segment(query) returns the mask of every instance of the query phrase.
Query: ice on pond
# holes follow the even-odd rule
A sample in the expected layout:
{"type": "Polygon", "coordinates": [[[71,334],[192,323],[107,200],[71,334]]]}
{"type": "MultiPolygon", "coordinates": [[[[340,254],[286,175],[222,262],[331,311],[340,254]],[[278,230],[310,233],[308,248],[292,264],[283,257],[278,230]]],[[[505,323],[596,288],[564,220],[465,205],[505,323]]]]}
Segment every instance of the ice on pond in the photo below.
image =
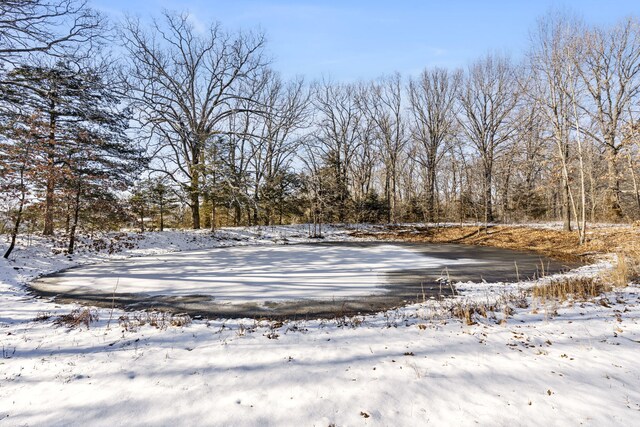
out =
{"type": "Polygon", "coordinates": [[[383,293],[387,290],[380,286],[384,281],[384,275],[390,271],[423,270],[429,268],[443,268],[458,263],[483,263],[468,259],[446,259],[435,256],[426,256],[411,248],[390,244],[369,245],[365,246],[316,244],[312,245],[283,245],[248,247],[219,248],[131,259],[77,268],[40,280],[34,285],[37,289],[72,294],[98,293],[103,294],[120,294],[139,293],[177,297],[191,295],[210,295],[217,301],[235,303],[247,301],[280,301],[296,299],[315,299],[342,298],[383,293]]]}

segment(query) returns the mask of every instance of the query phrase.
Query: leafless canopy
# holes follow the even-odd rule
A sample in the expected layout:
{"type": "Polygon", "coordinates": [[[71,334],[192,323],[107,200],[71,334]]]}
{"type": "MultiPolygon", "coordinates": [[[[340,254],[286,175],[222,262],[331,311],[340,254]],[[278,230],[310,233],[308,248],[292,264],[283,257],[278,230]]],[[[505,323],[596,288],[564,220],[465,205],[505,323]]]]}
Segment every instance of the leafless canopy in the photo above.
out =
{"type": "Polygon", "coordinates": [[[426,170],[427,182],[427,207],[428,219],[431,221],[435,220],[435,197],[436,171],[438,164],[444,153],[445,144],[452,141],[455,136],[457,106],[456,101],[457,91],[462,80],[462,71],[458,70],[451,72],[445,69],[436,68],[424,70],[418,78],[409,82],[410,113],[413,119],[411,136],[413,140],[419,145],[419,155],[417,159],[426,170]]]}
{"type": "Polygon", "coordinates": [[[513,119],[513,115],[521,95],[519,88],[516,70],[507,57],[493,55],[488,55],[470,66],[459,99],[462,112],[460,124],[464,133],[481,158],[484,171],[484,196],[485,222],[493,222],[492,203],[492,177],[495,158],[506,143],[510,141],[515,128],[513,119]]]}
{"type": "Polygon", "coordinates": [[[75,53],[79,50],[85,50],[98,39],[103,37],[106,22],[100,14],[88,8],[86,0],[2,0],[0,4],[0,62],[16,62],[22,55],[34,53],[43,53],[59,57],[63,56],[71,50],[75,53]]]}
{"type": "Polygon", "coordinates": [[[194,227],[199,228],[199,204],[202,173],[202,155],[207,141],[216,135],[223,133],[222,124],[233,115],[247,110],[260,110],[255,105],[245,106],[239,101],[253,101],[253,96],[242,91],[247,88],[256,88],[247,81],[260,77],[265,63],[262,53],[264,36],[245,33],[233,35],[224,32],[218,24],[213,24],[203,32],[196,30],[187,15],[165,12],[162,22],[154,21],[150,31],[146,31],[138,20],[127,19],[123,32],[123,39],[129,54],[129,64],[125,76],[131,97],[137,110],[137,118],[149,137],[154,148],[152,155],[164,163],[158,169],[167,174],[190,194],[188,202],[192,210],[194,227]]]}

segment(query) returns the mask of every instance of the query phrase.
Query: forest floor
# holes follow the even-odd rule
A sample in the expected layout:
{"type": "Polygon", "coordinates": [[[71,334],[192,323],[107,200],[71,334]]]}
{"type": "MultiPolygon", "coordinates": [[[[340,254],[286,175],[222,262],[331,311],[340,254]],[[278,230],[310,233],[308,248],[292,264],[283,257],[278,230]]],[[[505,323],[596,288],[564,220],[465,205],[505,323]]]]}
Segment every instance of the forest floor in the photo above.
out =
{"type": "MultiPolygon", "coordinates": [[[[0,262],[0,425],[306,425],[577,425],[634,425],[640,417],[640,366],[636,360],[640,345],[640,286],[621,282],[619,260],[634,252],[639,235],[635,227],[593,226],[586,246],[577,246],[574,235],[563,233],[555,223],[523,227],[495,226],[484,235],[475,227],[449,227],[399,226],[392,229],[360,225],[354,233],[360,237],[491,245],[514,249],[527,249],[558,257],[588,258],[591,263],[567,273],[519,283],[461,283],[456,286],[461,294],[453,298],[432,300],[371,315],[295,321],[236,319],[197,320],[184,315],[89,307],[32,297],[24,285],[42,275],[82,264],[213,247],[308,242],[304,226],[228,229],[217,232],[169,231],[161,233],[117,233],[83,238],[75,255],[65,255],[62,240],[23,236],[12,258],[0,262]],[[557,290],[575,290],[585,282],[589,287],[588,295],[568,295],[557,290]]],[[[354,228],[327,228],[327,240],[346,241],[353,239],[354,228]]],[[[633,259],[629,256],[626,274],[633,270],[633,259]]]]}

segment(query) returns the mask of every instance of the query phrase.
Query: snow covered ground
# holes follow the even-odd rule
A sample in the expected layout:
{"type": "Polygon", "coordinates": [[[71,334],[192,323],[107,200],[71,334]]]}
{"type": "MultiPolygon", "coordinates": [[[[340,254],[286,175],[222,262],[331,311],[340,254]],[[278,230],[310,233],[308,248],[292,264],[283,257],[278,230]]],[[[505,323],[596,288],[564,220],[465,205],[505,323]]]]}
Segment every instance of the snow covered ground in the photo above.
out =
{"type": "MultiPolygon", "coordinates": [[[[0,425],[287,425],[636,425],[640,417],[640,364],[636,363],[640,342],[640,287],[625,287],[593,301],[560,303],[527,300],[527,304],[512,304],[513,314],[506,319],[503,313],[479,318],[471,325],[449,315],[449,307],[463,301],[490,301],[521,290],[529,284],[464,284],[465,293],[456,301],[431,301],[371,316],[281,323],[246,319],[202,321],[173,327],[184,322],[166,316],[96,309],[90,312],[99,318],[88,326],[67,327],[57,319],[77,307],[29,297],[21,285],[40,275],[75,265],[141,255],[224,246],[306,241],[304,226],[273,229],[227,229],[213,236],[205,232],[174,232],[110,236],[84,241],[83,250],[71,258],[58,251],[56,243],[40,238],[21,242],[13,260],[0,262],[0,425]]],[[[592,275],[607,267],[606,261],[583,269],[571,274],[592,275]]],[[[331,229],[328,233],[330,239],[348,239],[345,230],[331,229]]]]}

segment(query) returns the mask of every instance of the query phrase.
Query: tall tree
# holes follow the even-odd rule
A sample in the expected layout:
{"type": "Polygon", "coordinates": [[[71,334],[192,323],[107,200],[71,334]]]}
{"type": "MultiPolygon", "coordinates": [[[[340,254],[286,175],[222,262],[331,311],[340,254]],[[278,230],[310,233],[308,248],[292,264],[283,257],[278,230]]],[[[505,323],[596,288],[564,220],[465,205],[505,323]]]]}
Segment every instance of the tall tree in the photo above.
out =
{"type": "Polygon", "coordinates": [[[574,100],[570,88],[576,85],[575,79],[577,74],[574,70],[579,59],[567,60],[577,53],[574,48],[575,40],[583,29],[581,23],[575,18],[555,13],[551,13],[538,21],[536,29],[532,34],[532,44],[529,54],[529,65],[531,73],[530,85],[526,95],[542,107],[541,111],[549,124],[553,140],[557,150],[557,154],[562,172],[563,216],[565,230],[571,231],[572,208],[575,217],[575,202],[571,193],[569,168],[571,133],[575,123],[573,106],[574,100]]]}
{"type": "Polygon", "coordinates": [[[315,85],[313,102],[319,117],[317,125],[316,140],[316,147],[324,153],[324,159],[333,169],[332,179],[336,198],[337,221],[345,222],[348,214],[350,201],[350,179],[352,162],[356,152],[361,143],[359,128],[362,118],[357,103],[357,92],[354,85],[346,84],[335,84],[328,81],[315,85]]]}
{"type": "Polygon", "coordinates": [[[93,201],[100,201],[114,197],[115,192],[124,190],[132,183],[134,178],[147,161],[139,147],[135,145],[126,133],[131,116],[128,108],[122,108],[123,100],[114,87],[113,82],[109,81],[107,70],[98,68],[89,68],[77,76],[82,88],[82,96],[73,100],[84,113],[73,125],[62,158],[62,164],[64,172],[63,190],[72,193],[72,221],[69,233],[68,253],[74,253],[76,232],[83,207],[90,209],[93,201]]]}
{"type": "Polygon", "coordinates": [[[114,82],[109,79],[109,70],[104,66],[76,68],[77,64],[58,63],[53,66],[21,66],[11,71],[5,79],[7,89],[4,101],[17,108],[13,110],[4,109],[4,113],[15,123],[31,123],[33,138],[38,139],[43,164],[33,176],[33,185],[43,188],[45,204],[43,235],[53,234],[55,203],[59,191],[71,194],[74,215],[71,233],[70,251],[73,251],[73,237],[77,224],[82,202],[88,199],[100,185],[103,192],[112,191],[107,186],[117,189],[119,183],[124,182],[131,171],[140,165],[143,159],[139,150],[134,146],[126,135],[130,115],[122,105],[122,98],[117,94],[114,82]]]}
{"type": "Polygon", "coordinates": [[[260,122],[253,137],[251,163],[255,172],[255,182],[254,197],[260,196],[264,200],[265,216],[265,224],[271,224],[272,214],[282,201],[285,194],[280,194],[280,190],[285,191],[293,181],[293,176],[289,171],[294,155],[300,144],[300,138],[296,133],[306,125],[308,118],[308,110],[310,97],[302,79],[297,79],[286,83],[276,74],[269,72],[267,82],[259,99],[260,104],[264,106],[262,114],[255,117],[260,122]]]}
{"type": "Polygon", "coordinates": [[[435,195],[437,166],[445,151],[443,145],[455,136],[457,99],[457,91],[462,81],[462,71],[456,71],[450,72],[444,68],[425,69],[418,78],[410,81],[408,86],[410,112],[412,119],[412,137],[420,145],[422,156],[422,165],[426,170],[427,221],[432,221],[436,220],[436,204],[435,195]]]}
{"type": "Polygon", "coordinates": [[[579,105],[582,111],[589,116],[595,127],[593,131],[588,127],[582,127],[581,131],[599,143],[605,151],[608,171],[606,201],[610,219],[619,220],[623,217],[621,201],[619,158],[622,147],[624,122],[629,120],[627,114],[638,101],[640,93],[640,22],[634,18],[629,18],[610,28],[590,28],[580,40],[580,46],[574,51],[582,54],[573,56],[577,64],[577,71],[583,81],[589,96],[588,101],[579,105]]]}
{"type": "Polygon", "coordinates": [[[177,201],[173,189],[169,186],[165,177],[157,177],[149,180],[149,184],[150,198],[151,204],[155,207],[155,211],[158,216],[158,231],[164,231],[165,224],[165,220],[167,213],[172,211],[177,205],[177,201]]]}
{"type": "Polygon", "coordinates": [[[242,108],[234,107],[236,101],[245,97],[240,89],[242,84],[258,75],[265,63],[262,53],[264,42],[263,36],[249,33],[228,34],[216,24],[210,26],[203,31],[199,31],[192,25],[188,15],[166,12],[162,23],[155,20],[149,32],[137,20],[127,19],[123,32],[123,42],[128,54],[128,65],[125,75],[130,95],[136,108],[138,120],[149,138],[150,155],[159,159],[153,168],[167,175],[179,185],[187,195],[186,200],[192,212],[192,225],[194,229],[200,228],[200,211],[203,157],[207,141],[223,131],[223,122],[232,116],[246,110],[260,110],[255,104],[242,108]]]}
{"type": "Polygon", "coordinates": [[[0,63],[7,62],[15,64],[26,54],[41,53],[60,58],[66,56],[72,51],[77,57],[79,52],[90,50],[92,44],[103,38],[106,27],[106,20],[97,12],[88,8],[87,1],[83,0],[2,0],[0,4],[0,63]]]}
{"type": "Polygon", "coordinates": [[[33,190],[33,177],[37,172],[38,168],[42,166],[41,160],[42,142],[39,137],[42,133],[36,128],[38,121],[36,117],[29,117],[22,121],[18,118],[2,115],[2,125],[0,129],[3,135],[0,139],[0,196],[0,201],[3,205],[11,207],[13,225],[11,229],[11,239],[10,244],[4,254],[4,258],[8,258],[14,249],[23,219],[24,208],[34,199],[33,190]]]}
{"type": "Polygon", "coordinates": [[[461,113],[459,122],[467,138],[480,157],[483,171],[483,189],[484,221],[488,223],[494,220],[492,205],[492,184],[494,161],[501,150],[510,139],[516,127],[513,113],[521,96],[516,70],[508,58],[491,54],[473,63],[469,68],[458,98],[461,106],[461,113]]]}
{"type": "Polygon", "coordinates": [[[397,73],[372,83],[360,98],[362,105],[363,114],[367,115],[374,125],[373,129],[379,152],[385,164],[385,178],[384,187],[385,195],[388,205],[388,222],[396,222],[398,215],[398,179],[402,152],[407,142],[406,127],[403,112],[403,85],[401,75],[397,73]]]}
{"type": "Polygon", "coordinates": [[[4,89],[4,109],[9,110],[14,117],[20,116],[24,119],[30,117],[38,117],[41,122],[38,127],[45,133],[46,143],[45,147],[46,163],[40,175],[41,183],[44,187],[45,204],[43,235],[51,235],[54,231],[55,192],[61,178],[62,170],[60,166],[64,161],[64,156],[77,130],[77,125],[91,115],[94,102],[98,102],[104,94],[104,87],[96,91],[90,89],[87,85],[90,79],[83,79],[81,70],[75,64],[67,62],[57,62],[53,66],[43,65],[23,65],[15,68],[5,75],[2,82],[4,89]]]}

